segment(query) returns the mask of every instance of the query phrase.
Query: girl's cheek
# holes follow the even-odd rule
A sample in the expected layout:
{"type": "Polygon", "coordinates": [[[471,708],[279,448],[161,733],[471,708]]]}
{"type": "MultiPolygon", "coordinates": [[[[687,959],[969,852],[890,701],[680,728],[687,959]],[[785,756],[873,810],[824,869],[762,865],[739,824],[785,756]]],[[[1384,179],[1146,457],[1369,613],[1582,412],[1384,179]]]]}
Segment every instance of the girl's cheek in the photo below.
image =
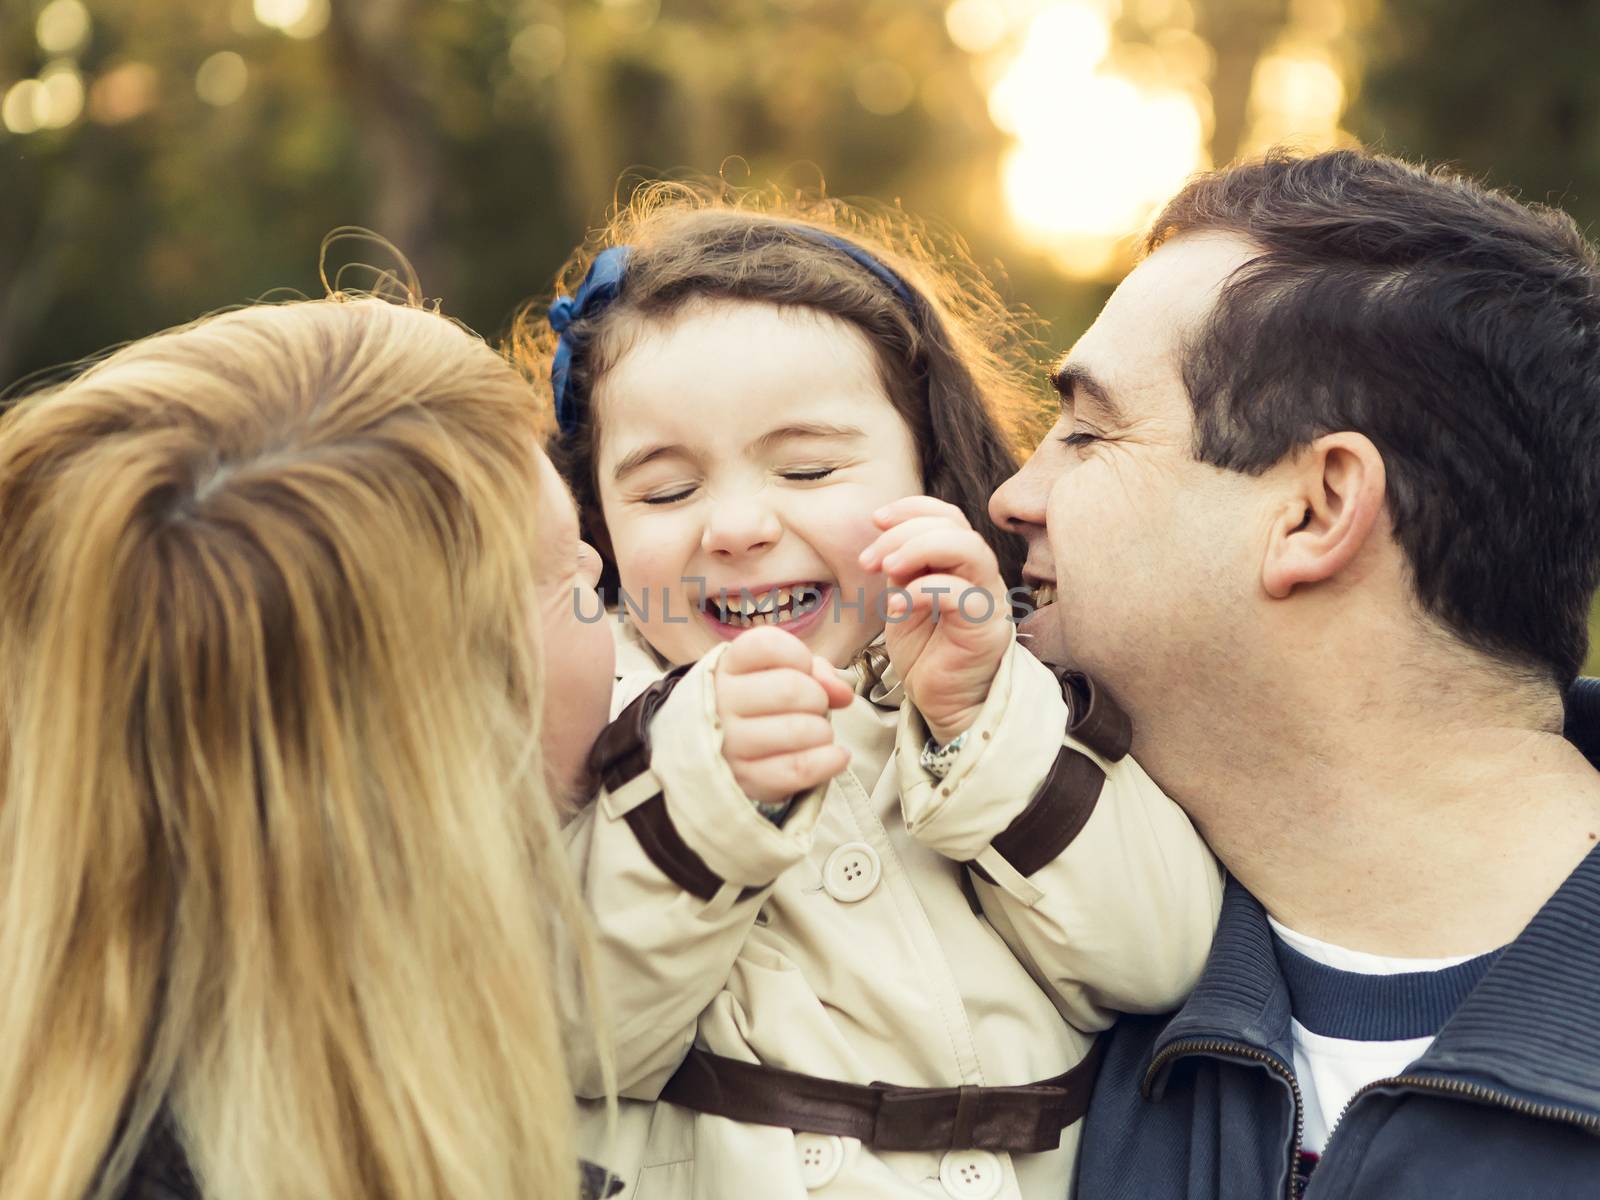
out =
{"type": "Polygon", "coordinates": [[[864,509],[860,506],[853,506],[848,512],[840,514],[836,526],[842,543],[853,549],[856,555],[877,539],[881,532],[872,519],[872,509],[864,509]]]}
{"type": "Polygon", "coordinates": [[[625,587],[660,586],[676,583],[685,570],[686,562],[681,554],[673,554],[661,539],[643,538],[616,545],[619,578],[625,587]]]}

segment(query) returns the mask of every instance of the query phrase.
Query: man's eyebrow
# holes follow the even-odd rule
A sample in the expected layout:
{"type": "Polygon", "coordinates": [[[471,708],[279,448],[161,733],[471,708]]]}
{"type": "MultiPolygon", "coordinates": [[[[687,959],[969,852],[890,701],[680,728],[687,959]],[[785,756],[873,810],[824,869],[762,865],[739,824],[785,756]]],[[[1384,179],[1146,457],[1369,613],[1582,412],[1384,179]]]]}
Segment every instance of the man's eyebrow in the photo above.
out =
{"type": "Polygon", "coordinates": [[[688,459],[692,457],[687,449],[681,445],[657,443],[640,447],[623,456],[619,461],[613,471],[613,479],[620,481],[626,476],[648,464],[664,458],[675,457],[688,459]]]}
{"type": "Polygon", "coordinates": [[[755,444],[757,449],[766,450],[781,442],[798,438],[821,438],[844,439],[865,437],[864,431],[857,427],[823,422],[800,422],[788,424],[764,433],[755,444]]]}
{"type": "Polygon", "coordinates": [[[1085,366],[1068,360],[1064,360],[1051,371],[1050,381],[1059,394],[1064,408],[1080,394],[1086,396],[1105,418],[1113,422],[1124,420],[1121,408],[1104,384],[1085,366]]]}

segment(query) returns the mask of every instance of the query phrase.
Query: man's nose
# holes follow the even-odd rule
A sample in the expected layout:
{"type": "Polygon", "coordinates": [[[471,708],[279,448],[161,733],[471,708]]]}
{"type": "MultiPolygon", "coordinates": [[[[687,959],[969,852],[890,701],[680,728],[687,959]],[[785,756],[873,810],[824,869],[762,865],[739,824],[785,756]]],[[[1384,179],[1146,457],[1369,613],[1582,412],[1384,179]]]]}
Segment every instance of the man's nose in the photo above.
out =
{"type": "Polygon", "coordinates": [[[782,527],[775,511],[757,497],[746,495],[717,501],[711,507],[702,535],[702,547],[706,552],[723,557],[733,557],[757,552],[774,544],[781,537],[782,527]]]}
{"type": "Polygon", "coordinates": [[[1048,493],[1048,482],[1031,460],[1002,484],[992,495],[989,502],[990,517],[999,528],[1012,533],[1026,533],[1029,526],[1043,526],[1045,522],[1045,503],[1048,493]]]}

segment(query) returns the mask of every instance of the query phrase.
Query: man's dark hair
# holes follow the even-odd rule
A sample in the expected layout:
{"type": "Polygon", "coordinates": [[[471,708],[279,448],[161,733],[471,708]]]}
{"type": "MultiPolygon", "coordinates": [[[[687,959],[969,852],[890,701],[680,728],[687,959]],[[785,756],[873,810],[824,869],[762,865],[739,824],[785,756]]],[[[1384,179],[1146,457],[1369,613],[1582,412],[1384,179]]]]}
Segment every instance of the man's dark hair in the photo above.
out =
{"type": "Polygon", "coordinates": [[[1471,646],[1568,684],[1587,655],[1587,610],[1600,577],[1600,277],[1594,252],[1567,214],[1523,203],[1460,176],[1362,152],[1338,151],[1306,157],[1284,153],[1196,178],[1164,209],[1147,241],[1148,251],[1181,234],[1218,230],[1245,236],[1262,251],[1228,280],[1209,318],[1185,346],[1184,380],[1195,411],[1195,453],[1202,462],[1258,474],[1324,433],[1351,429],[1372,439],[1386,462],[1388,512],[1424,609],[1471,646]]]}

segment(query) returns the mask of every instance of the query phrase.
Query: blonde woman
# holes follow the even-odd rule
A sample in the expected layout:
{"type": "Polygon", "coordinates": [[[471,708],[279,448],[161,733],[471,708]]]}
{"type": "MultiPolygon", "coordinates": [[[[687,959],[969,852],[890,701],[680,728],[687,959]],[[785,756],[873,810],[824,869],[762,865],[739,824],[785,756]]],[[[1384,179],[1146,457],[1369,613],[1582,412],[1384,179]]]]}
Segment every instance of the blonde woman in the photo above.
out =
{"type": "Polygon", "coordinates": [[[89,1200],[170,1195],[238,1200],[569,1200],[580,1188],[554,997],[577,957],[563,931],[574,901],[557,849],[558,793],[572,787],[609,700],[611,637],[574,605],[596,564],[578,541],[573,505],[540,450],[536,398],[514,371],[480,342],[436,314],[373,300],[332,300],[240,310],[127,346],[66,385],[22,401],[0,424],[0,1048],[0,1200],[89,1200]]]}

